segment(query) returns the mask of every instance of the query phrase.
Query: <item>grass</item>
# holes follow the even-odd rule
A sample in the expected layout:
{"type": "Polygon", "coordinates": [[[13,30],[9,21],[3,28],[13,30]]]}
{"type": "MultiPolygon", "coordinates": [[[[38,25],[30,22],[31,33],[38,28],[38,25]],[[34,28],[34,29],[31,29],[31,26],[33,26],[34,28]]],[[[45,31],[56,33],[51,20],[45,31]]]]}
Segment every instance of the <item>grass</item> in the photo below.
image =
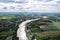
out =
{"type": "Polygon", "coordinates": [[[37,40],[60,40],[60,31],[52,31],[48,32],[44,32],[38,33],[34,33],[36,39],[37,37],[37,40]]]}
{"type": "Polygon", "coordinates": [[[13,15],[0,15],[0,19],[11,19],[16,17],[13,15]]]}
{"type": "Polygon", "coordinates": [[[4,31],[0,32],[0,34],[1,36],[12,35],[13,32],[11,31],[4,31]]]}
{"type": "Polygon", "coordinates": [[[53,30],[58,31],[60,30],[60,22],[58,21],[54,22],[56,21],[52,21],[52,23],[49,23],[47,27],[42,30],[51,31],[55,31],[53,30]]]}
{"type": "Polygon", "coordinates": [[[2,16],[4,15],[0,16],[0,19],[11,19],[13,17],[11,16],[2,16]]]}
{"type": "Polygon", "coordinates": [[[52,22],[53,26],[54,26],[58,29],[60,29],[60,22],[56,21],[57,22],[52,21],[53,23],[52,22]]]}
{"type": "Polygon", "coordinates": [[[11,19],[11,17],[1,17],[0,19],[11,19]]]}

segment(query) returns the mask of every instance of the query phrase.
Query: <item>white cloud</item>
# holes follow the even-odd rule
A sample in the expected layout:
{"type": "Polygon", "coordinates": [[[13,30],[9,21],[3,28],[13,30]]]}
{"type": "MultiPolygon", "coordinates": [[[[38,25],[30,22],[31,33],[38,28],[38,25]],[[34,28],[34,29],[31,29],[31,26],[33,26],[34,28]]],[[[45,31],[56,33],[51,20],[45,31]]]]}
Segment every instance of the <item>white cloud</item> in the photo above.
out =
{"type": "MultiPolygon", "coordinates": [[[[37,1],[31,0],[26,0],[24,1],[28,3],[21,3],[23,4],[17,3],[7,3],[9,4],[0,2],[0,11],[4,10],[5,11],[34,11],[47,12],[53,12],[56,11],[54,12],[59,12],[60,8],[60,4],[59,3],[58,4],[59,0],[48,0],[50,1],[45,0],[41,1],[41,0],[40,1],[36,0],[37,1]],[[7,7],[7,9],[3,9],[3,7],[7,7]],[[12,9],[11,7],[12,5],[12,9]],[[14,9],[13,10],[13,8],[14,8],[14,9]]],[[[22,1],[20,0],[14,0],[17,1],[22,1]]]]}

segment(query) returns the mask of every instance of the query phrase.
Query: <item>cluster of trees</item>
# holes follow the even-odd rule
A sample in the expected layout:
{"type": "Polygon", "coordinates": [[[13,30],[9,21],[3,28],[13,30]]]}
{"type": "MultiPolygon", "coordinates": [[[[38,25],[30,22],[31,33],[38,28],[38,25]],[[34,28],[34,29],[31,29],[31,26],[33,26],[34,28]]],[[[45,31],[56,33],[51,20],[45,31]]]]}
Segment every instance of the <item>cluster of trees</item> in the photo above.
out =
{"type": "MultiPolygon", "coordinates": [[[[18,26],[22,21],[25,21],[21,19],[20,17],[15,16],[11,18],[4,19],[2,18],[2,19],[0,19],[0,34],[1,36],[0,37],[1,40],[5,40],[7,36],[8,37],[9,35],[12,35],[13,36],[13,40],[17,40],[16,33],[17,32],[18,26]],[[8,31],[9,31],[9,32],[8,31]],[[9,34],[8,33],[9,33],[9,34]],[[8,35],[7,35],[8,34],[8,35]]],[[[2,16],[5,17],[5,16],[2,16]]],[[[7,16],[8,17],[8,16],[7,16]]],[[[11,16],[10,16],[11,17],[11,16]]]]}

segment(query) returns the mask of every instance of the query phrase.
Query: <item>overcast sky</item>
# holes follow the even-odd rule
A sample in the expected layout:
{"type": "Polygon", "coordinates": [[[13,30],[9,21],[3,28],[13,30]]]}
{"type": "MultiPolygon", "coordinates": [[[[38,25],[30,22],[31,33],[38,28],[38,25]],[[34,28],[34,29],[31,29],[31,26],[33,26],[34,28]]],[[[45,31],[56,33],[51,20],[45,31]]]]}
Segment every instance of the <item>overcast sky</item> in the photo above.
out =
{"type": "Polygon", "coordinates": [[[21,11],[25,11],[30,12],[31,11],[38,12],[36,11],[41,12],[60,12],[60,0],[0,0],[0,11],[7,11],[14,12],[12,11],[16,12],[21,11]]]}

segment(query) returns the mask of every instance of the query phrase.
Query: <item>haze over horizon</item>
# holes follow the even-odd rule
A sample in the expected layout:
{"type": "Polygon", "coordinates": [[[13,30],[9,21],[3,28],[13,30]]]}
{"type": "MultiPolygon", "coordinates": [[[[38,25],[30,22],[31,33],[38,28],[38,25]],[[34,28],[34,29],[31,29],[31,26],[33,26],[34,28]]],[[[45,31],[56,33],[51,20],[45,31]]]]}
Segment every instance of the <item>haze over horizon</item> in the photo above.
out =
{"type": "Polygon", "coordinates": [[[0,0],[0,12],[60,12],[60,0],[0,0]]]}

